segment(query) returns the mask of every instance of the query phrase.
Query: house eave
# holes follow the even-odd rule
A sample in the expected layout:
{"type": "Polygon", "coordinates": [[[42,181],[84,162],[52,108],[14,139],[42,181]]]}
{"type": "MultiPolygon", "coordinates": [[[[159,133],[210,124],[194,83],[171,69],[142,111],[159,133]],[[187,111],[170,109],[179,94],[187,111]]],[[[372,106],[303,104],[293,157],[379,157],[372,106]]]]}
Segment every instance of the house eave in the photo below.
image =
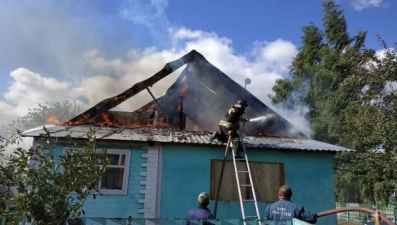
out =
{"type": "MultiPolygon", "coordinates": [[[[89,130],[94,130],[98,141],[115,141],[138,142],[157,142],[165,144],[181,144],[207,146],[224,146],[224,143],[216,142],[210,142],[211,132],[203,131],[182,131],[166,128],[145,127],[139,128],[105,127],[97,127],[84,125],[82,126],[70,126],[50,125],[52,126],[39,127],[22,132],[22,136],[27,137],[47,137],[46,129],[50,137],[55,137],[59,139],[69,137],[76,139],[85,139],[89,130]]],[[[331,152],[348,152],[353,150],[346,148],[306,138],[298,137],[293,138],[289,137],[272,137],[250,136],[245,136],[244,139],[245,146],[248,148],[296,151],[308,151],[331,152]]]]}

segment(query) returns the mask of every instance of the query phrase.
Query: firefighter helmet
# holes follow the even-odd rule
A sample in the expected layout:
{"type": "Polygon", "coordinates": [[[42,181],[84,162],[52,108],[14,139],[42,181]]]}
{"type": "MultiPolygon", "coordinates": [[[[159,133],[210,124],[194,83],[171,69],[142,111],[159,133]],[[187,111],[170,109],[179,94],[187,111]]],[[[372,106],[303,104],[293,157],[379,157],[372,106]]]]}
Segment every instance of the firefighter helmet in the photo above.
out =
{"type": "Polygon", "coordinates": [[[248,107],[249,106],[246,100],[240,100],[236,103],[238,104],[245,108],[246,107],[248,107]]]}

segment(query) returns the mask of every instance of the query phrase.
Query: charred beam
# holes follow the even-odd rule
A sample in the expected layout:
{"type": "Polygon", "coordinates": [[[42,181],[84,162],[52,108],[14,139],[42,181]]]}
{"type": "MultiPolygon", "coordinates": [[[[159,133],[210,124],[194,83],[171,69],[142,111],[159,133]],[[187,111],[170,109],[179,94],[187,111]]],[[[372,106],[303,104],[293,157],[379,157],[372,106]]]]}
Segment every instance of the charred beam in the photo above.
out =
{"type": "Polygon", "coordinates": [[[64,123],[63,125],[71,125],[82,124],[86,121],[92,119],[96,115],[107,111],[113,108],[133,96],[145,89],[149,87],[178,69],[185,64],[190,62],[199,57],[204,58],[201,54],[194,50],[180,58],[174,61],[168,63],[158,72],[151,77],[143,81],[139,82],[135,84],[130,88],[123,92],[113,97],[107,98],[91,108],[79,115],[64,123]]]}
{"type": "Polygon", "coordinates": [[[146,88],[149,93],[153,99],[159,107],[162,111],[162,108],[160,104],[159,103],[150,90],[148,86],[147,88],[146,88]]]}
{"type": "Polygon", "coordinates": [[[183,111],[183,96],[180,96],[179,114],[179,129],[181,130],[185,130],[186,124],[186,115],[183,111]]]}

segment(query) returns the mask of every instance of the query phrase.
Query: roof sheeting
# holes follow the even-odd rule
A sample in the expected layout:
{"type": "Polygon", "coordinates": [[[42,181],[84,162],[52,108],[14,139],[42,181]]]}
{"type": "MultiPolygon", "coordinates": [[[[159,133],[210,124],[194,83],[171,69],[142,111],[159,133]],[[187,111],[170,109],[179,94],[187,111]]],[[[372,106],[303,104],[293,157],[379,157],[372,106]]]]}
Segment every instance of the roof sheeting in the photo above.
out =
{"type": "MultiPolygon", "coordinates": [[[[53,137],[62,138],[69,135],[73,138],[80,139],[86,138],[87,133],[94,128],[97,139],[102,140],[136,141],[141,142],[151,141],[165,143],[204,145],[226,145],[218,142],[209,142],[211,134],[210,132],[200,131],[180,131],[172,129],[162,128],[131,128],[109,127],[97,127],[85,125],[79,126],[57,126],[51,125],[46,127],[52,138],[53,137]]],[[[334,152],[349,151],[353,150],[342,147],[326,143],[305,138],[290,138],[270,137],[244,136],[245,147],[250,148],[275,149],[282,150],[320,151],[334,152]]],[[[37,128],[28,130],[23,132],[21,136],[28,137],[36,137],[45,136],[46,134],[42,126],[37,128]]]]}

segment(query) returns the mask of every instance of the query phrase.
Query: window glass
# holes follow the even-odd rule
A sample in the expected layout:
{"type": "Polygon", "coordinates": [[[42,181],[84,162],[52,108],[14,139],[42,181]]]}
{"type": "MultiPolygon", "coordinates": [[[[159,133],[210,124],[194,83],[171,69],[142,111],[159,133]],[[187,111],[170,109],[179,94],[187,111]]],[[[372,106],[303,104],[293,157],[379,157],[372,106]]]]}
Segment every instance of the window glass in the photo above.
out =
{"type": "MultiPolygon", "coordinates": [[[[123,150],[111,149],[107,151],[107,156],[109,159],[109,163],[104,174],[98,179],[98,186],[101,192],[105,194],[126,194],[127,192],[126,188],[128,187],[128,177],[130,154],[130,150],[123,150]]],[[[70,148],[64,148],[64,154],[67,154],[70,148]]]]}
{"type": "Polygon", "coordinates": [[[119,163],[119,161],[120,155],[116,154],[108,154],[107,156],[109,160],[109,165],[118,165],[119,163]]]}
{"type": "Polygon", "coordinates": [[[120,190],[123,188],[124,168],[107,168],[107,169],[104,175],[101,177],[100,182],[100,188],[103,189],[116,189],[120,190]]]}
{"type": "Polygon", "coordinates": [[[129,151],[127,154],[125,150],[108,150],[108,155],[110,162],[107,168],[105,173],[99,180],[99,187],[102,193],[126,193],[127,181],[128,177],[127,176],[128,171],[129,151]]]}

